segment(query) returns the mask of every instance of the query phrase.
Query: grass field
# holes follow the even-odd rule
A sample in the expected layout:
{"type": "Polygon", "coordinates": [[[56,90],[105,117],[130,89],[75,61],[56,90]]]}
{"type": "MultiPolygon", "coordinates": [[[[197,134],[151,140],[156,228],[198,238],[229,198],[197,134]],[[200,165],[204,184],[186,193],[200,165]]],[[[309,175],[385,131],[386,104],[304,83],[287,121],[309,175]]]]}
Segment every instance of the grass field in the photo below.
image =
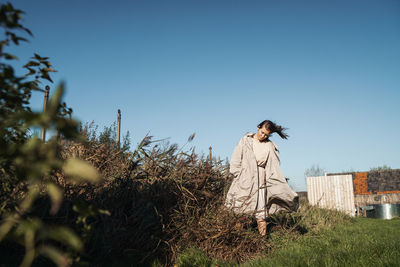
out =
{"type": "MultiPolygon", "coordinates": [[[[316,234],[306,234],[288,243],[283,247],[273,250],[266,255],[244,263],[240,266],[400,266],[400,219],[385,220],[362,218],[357,218],[351,222],[342,223],[316,234]]],[[[189,249],[179,257],[177,264],[180,266],[237,266],[237,264],[217,261],[209,258],[199,250],[193,249],[189,249]]]]}

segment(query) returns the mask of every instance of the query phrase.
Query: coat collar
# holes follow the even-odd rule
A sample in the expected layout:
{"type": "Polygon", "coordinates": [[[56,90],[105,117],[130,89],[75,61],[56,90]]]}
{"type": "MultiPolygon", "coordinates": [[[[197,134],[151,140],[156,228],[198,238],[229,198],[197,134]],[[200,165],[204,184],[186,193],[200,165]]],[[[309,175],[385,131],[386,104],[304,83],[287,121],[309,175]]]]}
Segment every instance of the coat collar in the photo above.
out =
{"type": "Polygon", "coordinates": [[[252,138],[255,133],[249,132],[248,132],[244,135],[247,137],[251,137],[252,138]]]}
{"type": "MultiPolygon", "coordinates": [[[[253,137],[255,133],[249,132],[247,132],[244,136],[244,137],[253,138],[253,137]]],[[[279,151],[278,147],[273,141],[269,140],[266,142],[271,142],[277,151],[279,151]]]]}

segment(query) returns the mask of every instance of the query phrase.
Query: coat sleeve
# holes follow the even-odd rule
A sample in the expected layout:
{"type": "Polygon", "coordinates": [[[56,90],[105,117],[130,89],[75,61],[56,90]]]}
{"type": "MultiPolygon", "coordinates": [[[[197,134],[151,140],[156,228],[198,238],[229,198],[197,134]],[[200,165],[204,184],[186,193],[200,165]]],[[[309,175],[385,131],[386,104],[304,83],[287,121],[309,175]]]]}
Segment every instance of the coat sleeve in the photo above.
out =
{"type": "Polygon", "coordinates": [[[271,141],[273,145],[275,156],[276,154],[276,158],[279,164],[280,164],[280,155],[278,146],[273,142],[271,141]]]}
{"type": "Polygon", "coordinates": [[[230,173],[234,175],[236,177],[238,176],[241,170],[242,161],[243,155],[243,137],[238,143],[235,148],[232,155],[230,165],[230,173]]]}

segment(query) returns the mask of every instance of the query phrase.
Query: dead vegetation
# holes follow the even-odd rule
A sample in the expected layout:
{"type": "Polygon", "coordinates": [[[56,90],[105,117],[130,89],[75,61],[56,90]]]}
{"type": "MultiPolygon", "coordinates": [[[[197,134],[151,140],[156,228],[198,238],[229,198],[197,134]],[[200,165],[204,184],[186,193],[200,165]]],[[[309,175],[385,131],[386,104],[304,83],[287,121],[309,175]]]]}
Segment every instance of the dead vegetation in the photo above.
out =
{"type": "MultiPolygon", "coordinates": [[[[183,250],[192,246],[199,247],[213,257],[241,262],[264,250],[266,240],[260,239],[252,218],[235,216],[223,208],[224,195],[232,177],[228,176],[226,163],[214,159],[210,165],[210,160],[195,153],[194,148],[184,151],[174,144],[170,144],[166,141],[153,141],[152,137],[146,136],[133,152],[118,149],[111,134],[105,139],[103,133],[97,134],[94,125],[86,125],[81,131],[86,140],[83,144],[71,143],[63,143],[61,153],[63,157],[78,157],[92,163],[101,173],[104,178],[104,183],[95,186],[91,185],[79,186],[63,183],[62,173],[57,175],[57,179],[65,188],[67,203],[79,199],[90,206],[110,211],[110,215],[88,216],[87,225],[76,229],[86,236],[87,260],[99,259],[98,263],[117,258],[125,258],[145,264],[149,259],[157,258],[166,264],[174,262],[178,254],[183,250]]],[[[109,133],[109,129],[104,130],[109,133]]]]}
{"type": "Polygon", "coordinates": [[[212,258],[240,263],[250,259],[277,246],[271,242],[270,234],[276,232],[294,239],[298,235],[314,230],[321,224],[323,215],[310,214],[311,207],[304,206],[297,214],[278,214],[270,218],[267,238],[263,238],[258,234],[256,221],[252,217],[234,215],[223,207],[223,202],[232,178],[227,172],[228,166],[224,162],[213,159],[212,163],[205,157],[197,154],[192,148],[185,152],[177,146],[164,140],[154,141],[151,136],[146,136],[132,153],[129,149],[129,143],[125,142],[124,148],[119,149],[113,140],[113,128],[106,128],[102,133],[96,133],[96,128],[87,124],[81,131],[85,141],[81,144],[61,141],[59,153],[65,158],[76,157],[89,161],[99,170],[105,180],[99,185],[77,185],[66,183],[62,173],[54,174],[55,179],[63,186],[66,200],[57,216],[51,216],[42,211],[42,219],[60,221],[73,227],[85,241],[85,255],[76,255],[75,260],[101,266],[110,266],[117,259],[123,265],[128,266],[133,263],[147,265],[156,259],[164,265],[171,265],[184,250],[192,247],[199,248],[212,258]]]}

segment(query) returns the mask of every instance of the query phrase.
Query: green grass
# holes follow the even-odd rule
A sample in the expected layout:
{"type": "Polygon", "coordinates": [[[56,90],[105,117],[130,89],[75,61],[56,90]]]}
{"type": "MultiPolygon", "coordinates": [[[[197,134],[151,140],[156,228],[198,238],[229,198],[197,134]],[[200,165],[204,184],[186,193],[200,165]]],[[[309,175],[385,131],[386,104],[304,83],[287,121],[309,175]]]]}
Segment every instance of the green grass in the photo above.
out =
{"type": "MultiPolygon", "coordinates": [[[[307,234],[287,243],[285,247],[274,250],[269,254],[247,262],[240,266],[341,266],[400,266],[400,219],[385,220],[362,218],[357,218],[351,222],[342,223],[316,234],[307,234]]],[[[205,254],[198,250],[194,249],[190,249],[185,252],[179,257],[177,262],[178,266],[234,266],[237,264],[219,262],[208,258],[205,254]]]]}

